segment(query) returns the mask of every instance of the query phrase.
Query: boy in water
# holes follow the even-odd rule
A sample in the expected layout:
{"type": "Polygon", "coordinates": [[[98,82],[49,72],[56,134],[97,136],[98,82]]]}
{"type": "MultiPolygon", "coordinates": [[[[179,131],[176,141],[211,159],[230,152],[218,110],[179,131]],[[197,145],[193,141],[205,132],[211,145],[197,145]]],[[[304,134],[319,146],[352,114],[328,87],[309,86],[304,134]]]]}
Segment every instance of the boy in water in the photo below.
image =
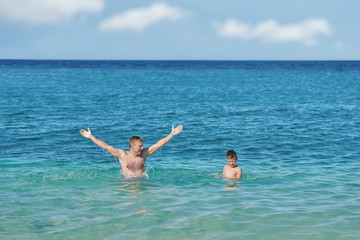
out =
{"type": "Polygon", "coordinates": [[[224,166],[222,176],[229,179],[241,179],[242,175],[242,169],[236,165],[236,161],[238,160],[236,153],[234,150],[229,150],[226,155],[227,160],[229,165],[224,166]]]}

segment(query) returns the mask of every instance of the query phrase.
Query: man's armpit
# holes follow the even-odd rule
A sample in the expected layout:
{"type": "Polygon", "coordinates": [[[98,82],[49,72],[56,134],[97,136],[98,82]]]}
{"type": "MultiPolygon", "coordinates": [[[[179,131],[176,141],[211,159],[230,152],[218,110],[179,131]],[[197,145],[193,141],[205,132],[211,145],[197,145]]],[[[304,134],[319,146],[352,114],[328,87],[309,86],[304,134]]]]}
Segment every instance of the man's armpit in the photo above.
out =
{"type": "Polygon", "coordinates": [[[142,150],[142,154],[141,155],[145,156],[145,157],[150,155],[149,148],[145,148],[142,150]]]}

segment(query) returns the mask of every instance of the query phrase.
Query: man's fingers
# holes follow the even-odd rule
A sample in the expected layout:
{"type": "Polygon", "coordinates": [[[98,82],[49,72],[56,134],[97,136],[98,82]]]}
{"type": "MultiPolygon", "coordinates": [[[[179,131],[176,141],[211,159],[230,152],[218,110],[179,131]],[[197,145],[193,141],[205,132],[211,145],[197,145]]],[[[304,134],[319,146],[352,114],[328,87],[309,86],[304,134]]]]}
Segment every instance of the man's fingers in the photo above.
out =
{"type": "Polygon", "coordinates": [[[179,133],[183,130],[183,125],[179,125],[176,129],[179,133]]]}
{"type": "MultiPolygon", "coordinates": [[[[82,129],[81,128],[80,133],[83,137],[84,135],[85,137],[86,133],[88,133],[86,130],[82,129]]],[[[91,133],[90,129],[88,127],[89,133],[91,133]]]]}

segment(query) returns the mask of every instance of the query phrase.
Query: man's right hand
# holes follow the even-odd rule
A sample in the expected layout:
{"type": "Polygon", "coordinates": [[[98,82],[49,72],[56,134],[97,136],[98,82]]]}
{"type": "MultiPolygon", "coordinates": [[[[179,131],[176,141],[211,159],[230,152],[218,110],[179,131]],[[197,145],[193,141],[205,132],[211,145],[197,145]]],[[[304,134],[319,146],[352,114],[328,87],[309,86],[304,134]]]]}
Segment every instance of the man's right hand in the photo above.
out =
{"type": "Polygon", "coordinates": [[[89,128],[88,127],[88,131],[87,131],[83,129],[80,130],[81,135],[85,137],[86,138],[91,138],[92,134],[89,128]]]}
{"type": "Polygon", "coordinates": [[[183,129],[183,125],[180,125],[174,129],[174,125],[172,125],[172,131],[171,132],[173,136],[174,136],[180,133],[183,129]]]}

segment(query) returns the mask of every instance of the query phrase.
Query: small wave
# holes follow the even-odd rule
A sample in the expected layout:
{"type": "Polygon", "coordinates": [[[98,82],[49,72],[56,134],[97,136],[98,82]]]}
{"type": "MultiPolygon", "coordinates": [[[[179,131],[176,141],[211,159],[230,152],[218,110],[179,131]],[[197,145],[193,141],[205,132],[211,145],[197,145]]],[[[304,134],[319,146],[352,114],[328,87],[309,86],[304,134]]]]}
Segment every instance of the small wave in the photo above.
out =
{"type": "Polygon", "coordinates": [[[252,181],[256,180],[265,179],[273,177],[274,176],[268,175],[270,174],[257,173],[253,174],[255,173],[247,173],[242,176],[242,180],[252,181]]]}
{"type": "Polygon", "coordinates": [[[128,174],[124,174],[123,172],[123,175],[126,180],[131,180],[129,181],[134,180],[145,179],[149,179],[148,173],[146,171],[144,172],[143,172],[142,176],[138,177],[139,176],[135,176],[128,174]]]}
{"type": "Polygon", "coordinates": [[[12,117],[13,116],[19,116],[26,115],[26,112],[24,111],[19,111],[21,112],[16,112],[8,114],[8,116],[12,117]]]}
{"type": "Polygon", "coordinates": [[[42,172],[35,174],[31,174],[29,175],[30,181],[32,184],[56,184],[68,182],[76,182],[86,180],[84,181],[99,179],[99,178],[103,179],[103,180],[107,178],[107,177],[98,171],[89,171],[70,170],[66,170],[62,172],[42,172]],[[99,175],[101,174],[101,178],[99,175]]]}
{"type": "Polygon", "coordinates": [[[37,141],[43,139],[39,137],[31,137],[29,138],[19,138],[18,141],[37,141]]]}

